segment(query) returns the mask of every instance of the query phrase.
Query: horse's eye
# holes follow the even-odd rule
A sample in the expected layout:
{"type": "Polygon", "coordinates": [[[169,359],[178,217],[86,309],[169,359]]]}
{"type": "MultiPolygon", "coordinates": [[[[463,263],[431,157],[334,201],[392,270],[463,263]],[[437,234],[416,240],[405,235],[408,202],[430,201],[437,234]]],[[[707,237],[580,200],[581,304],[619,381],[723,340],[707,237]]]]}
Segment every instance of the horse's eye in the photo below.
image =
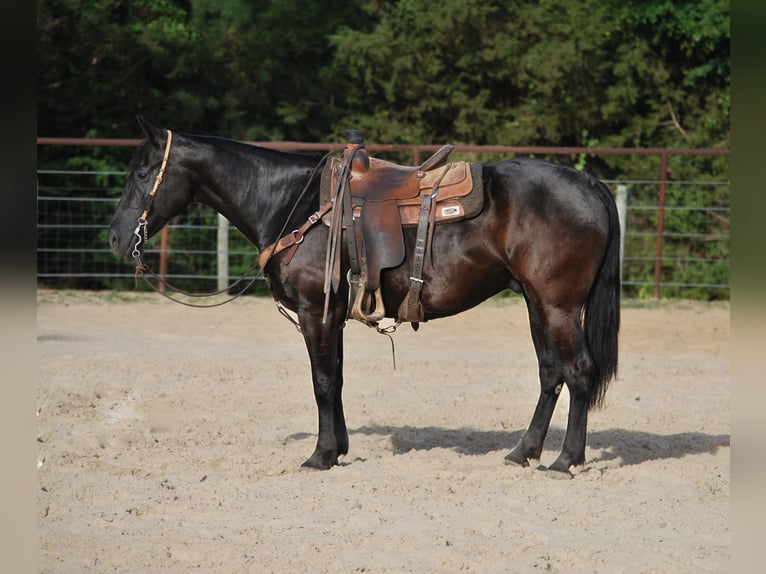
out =
{"type": "Polygon", "coordinates": [[[145,179],[147,175],[147,172],[143,170],[140,170],[136,172],[136,174],[138,179],[141,180],[145,179]]]}

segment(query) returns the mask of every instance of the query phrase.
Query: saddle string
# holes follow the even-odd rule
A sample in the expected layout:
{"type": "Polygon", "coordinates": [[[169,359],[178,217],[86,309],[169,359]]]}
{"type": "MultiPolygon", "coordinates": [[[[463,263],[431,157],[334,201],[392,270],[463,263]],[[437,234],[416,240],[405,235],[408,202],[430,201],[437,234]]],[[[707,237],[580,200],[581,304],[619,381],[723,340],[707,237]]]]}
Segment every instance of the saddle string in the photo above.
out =
{"type": "Polygon", "coordinates": [[[381,327],[376,323],[363,323],[371,328],[375,328],[376,332],[387,337],[390,341],[391,347],[393,370],[396,370],[396,366],[395,345],[392,335],[394,333],[401,323],[401,321],[396,321],[395,323],[386,327],[381,327]]]}

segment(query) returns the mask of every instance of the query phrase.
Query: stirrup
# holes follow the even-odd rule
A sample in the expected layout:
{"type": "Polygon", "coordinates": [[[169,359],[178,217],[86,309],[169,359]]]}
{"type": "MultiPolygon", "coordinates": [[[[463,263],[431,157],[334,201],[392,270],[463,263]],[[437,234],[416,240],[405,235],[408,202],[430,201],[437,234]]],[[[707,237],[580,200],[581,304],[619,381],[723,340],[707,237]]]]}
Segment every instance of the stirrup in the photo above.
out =
{"type": "Polygon", "coordinates": [[[351,311],[351,318],[356,319],[369,324],[376,323],[385,317],[385,309],[382,297],[381,289],[379,286],[374,292],[374,306],[371,312],[367,312],[363,307],[364,300],[368,291],[364,290],[362,282],[362,287],[357,290],[353,305],[351,311]]]}

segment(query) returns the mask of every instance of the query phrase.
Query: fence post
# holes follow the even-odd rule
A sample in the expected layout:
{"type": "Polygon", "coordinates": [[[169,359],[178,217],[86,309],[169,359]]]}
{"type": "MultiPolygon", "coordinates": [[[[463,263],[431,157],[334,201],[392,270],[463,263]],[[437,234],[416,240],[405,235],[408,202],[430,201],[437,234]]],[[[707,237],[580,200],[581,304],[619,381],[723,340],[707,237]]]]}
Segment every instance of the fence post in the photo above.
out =
{"type": "Polygon", "coordinates": [[[159,283],[159,290],[161,293],[165,291],[165,286],[167,278],[169,237],[169,229],[167,225],[161,229],[160,254],[160,268],[159,272],[161,281],[159,283]]]}
{"type": "Polygon", "coordinates": [[[660,295],[661,269],[662,265],[664,222],[667,182],[668,160],[668,153],[661,153],[661,164],[660,183],[658,205],[658,214],[656,244],[655,262],[654,267],[654,280],[653,297],[658,300],[660,295]]]}
{"type": "Polygon", "coordinates": [[[222,291],[228,287],[229,281],[229,269],[228,236],[229,222],[224,216],[219,213],[218,216],[217,241],[217,290],[222,291]]]}
{"type": "Polygon", "coordinates": [[[615,197],[620,230],[620,247],[619,251],[620,271],[620,280],[622,283],[624,254],[624,244],[626,229],[627,205],[628,187],[623,184],[618,184],[616,188],[615,197]]]}

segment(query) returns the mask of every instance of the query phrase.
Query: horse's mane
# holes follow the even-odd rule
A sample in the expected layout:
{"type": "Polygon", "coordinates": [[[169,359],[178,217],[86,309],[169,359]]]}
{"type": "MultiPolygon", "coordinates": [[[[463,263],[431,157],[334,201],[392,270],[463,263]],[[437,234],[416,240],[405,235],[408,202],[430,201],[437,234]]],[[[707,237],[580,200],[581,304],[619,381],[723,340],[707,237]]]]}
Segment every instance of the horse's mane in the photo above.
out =
{"type": "Polygon", "coordinates": [[[231,150],[248,155],[256,155],[260,157],[266,156],[275,159],[293,159],[301,161],[308,159],[312,159],[318,161],[323,157],[323,153],[312,151],[307,152],[301,151],[291,151],[279,150],[248,142],[216,136],[184,134],[183,136],[192,140],[210,144],[218,147],[231,150]]]}

